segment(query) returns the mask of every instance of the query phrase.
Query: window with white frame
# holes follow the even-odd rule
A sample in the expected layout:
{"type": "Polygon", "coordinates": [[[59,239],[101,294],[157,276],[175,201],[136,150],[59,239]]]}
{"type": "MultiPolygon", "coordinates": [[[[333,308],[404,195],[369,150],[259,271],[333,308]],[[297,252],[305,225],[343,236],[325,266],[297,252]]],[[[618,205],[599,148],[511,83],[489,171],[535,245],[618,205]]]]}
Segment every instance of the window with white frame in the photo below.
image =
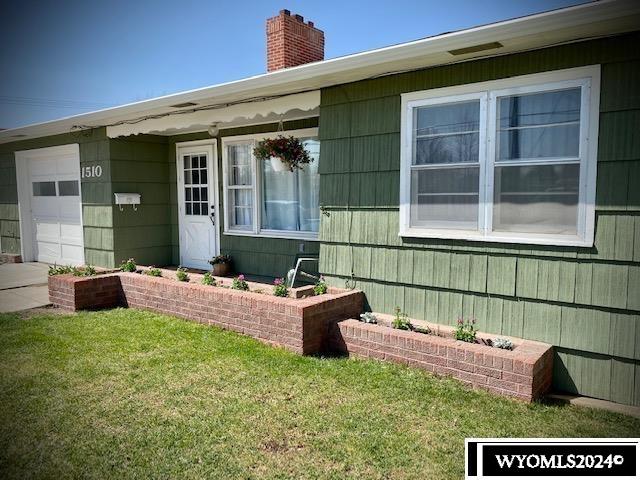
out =
{"type": "Polygon", "coordinates": [[[280,171],[275,170],[272,165],[273,160],[259,161],[253,155],[253,150],[257,142],[264,138],[277,135],[276,133],[223,138],[223,153],[225,216],[225,233],[270,236],[288,238],[317,238],[320,218],[319,201],[319,175],[318,170],[320,145],[317,136],[317,129],[304,129],[306,130],[284,132],[285,135],[292,135],[300,138],[313,160],[301,169],[280,171]]]}
{"type": "Polygon", "coordinates": [[[599,68],[588,67],[539,75],[403,95],[401,202],[401,235],[408,236],[480,240],[503,242],[569,245],[592,245],[593,239],[597,123],[599,96],[599,68]]]}

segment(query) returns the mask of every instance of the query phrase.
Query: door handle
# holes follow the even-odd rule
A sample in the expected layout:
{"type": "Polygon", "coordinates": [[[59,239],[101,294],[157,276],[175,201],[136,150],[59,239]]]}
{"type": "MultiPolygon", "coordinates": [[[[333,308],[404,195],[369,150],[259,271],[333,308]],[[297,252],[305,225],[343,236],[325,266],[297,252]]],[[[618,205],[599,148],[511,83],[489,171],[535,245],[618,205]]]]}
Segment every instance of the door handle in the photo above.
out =
{"type": "Polygon", "coordinates": [[[209,216],[210,219],[213,226],[214,225],[215,227],[215,212],[211,212],[209,216]]]}

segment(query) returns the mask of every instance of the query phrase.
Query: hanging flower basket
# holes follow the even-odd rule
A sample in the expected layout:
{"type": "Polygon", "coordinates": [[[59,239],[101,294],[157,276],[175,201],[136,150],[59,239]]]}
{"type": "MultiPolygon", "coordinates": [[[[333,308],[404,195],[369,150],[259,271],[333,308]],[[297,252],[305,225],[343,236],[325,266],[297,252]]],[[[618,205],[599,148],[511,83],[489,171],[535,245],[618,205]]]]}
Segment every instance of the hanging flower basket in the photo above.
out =
{"type": "Polygon", "coordinates": [[[271,166],[274,172],[284,172],[289,170],[290,169],[288,165],[283,162],[283,161],[276,157],[272,157],[267,161],[270,161],[271,166]]]}
{"type": "Polygon", "coordinates": [[[260,160],[271,160],[274,171],[281,171],[288,170],[292,172],[296,169],[303,169],[304,164],[307,164],[313,161],[303,144],[299,139],[292,136],[286,137],[280,134],[277,138],[264,139],[258,143],[254,150],[255,157],[260,160]]]}

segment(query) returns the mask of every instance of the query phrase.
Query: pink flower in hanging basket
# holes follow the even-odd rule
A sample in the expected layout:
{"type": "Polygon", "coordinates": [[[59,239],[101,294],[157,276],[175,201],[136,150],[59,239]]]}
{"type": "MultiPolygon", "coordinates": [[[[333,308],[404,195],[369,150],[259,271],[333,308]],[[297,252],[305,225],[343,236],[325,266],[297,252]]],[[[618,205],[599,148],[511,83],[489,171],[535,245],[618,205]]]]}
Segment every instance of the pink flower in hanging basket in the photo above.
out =
{"type": "Polygon", "coordinates": [[[277,158],[286,165],[289,170],[293,172],[295,168],[302,169],[304,164],[307,164],[313,161],[309,153],[305,148],[301,140],[292,136],[287,137],[280,135],[275,138],[266,138],[259,142],[254,149],[254,156],[259,160],[267,160],[273,158],[277,158]]]}

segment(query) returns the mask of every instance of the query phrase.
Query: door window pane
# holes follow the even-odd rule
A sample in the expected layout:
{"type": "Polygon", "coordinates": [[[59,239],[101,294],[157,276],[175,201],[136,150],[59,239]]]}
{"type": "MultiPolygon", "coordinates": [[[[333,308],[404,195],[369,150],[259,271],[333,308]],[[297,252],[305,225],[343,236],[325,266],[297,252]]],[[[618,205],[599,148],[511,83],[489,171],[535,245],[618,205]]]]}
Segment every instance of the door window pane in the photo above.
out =
{"type": "Polygon", "coordinates": [[[479,99],[474,101],[419,107],[414,110],[414,118],[415,128],[413,134],[415,145],[412,165],[461,163],[478,161],[479,138],[480,106],[479,99]]]}
{"type": "Polygon", "coordinates": [[[564,90],[503,97],[498,99],[498,152],[497,161],[509,161],[523,159],[561,158],[577,158],[579,154],[581,88],[573,88],[564,90]]]}
{"type": "Polygon", "coordinates": [[[72,180],[70,181],[58,181],[58,192],[60,196],[79,196],[79,182],[76,180],[72,180]]]}
{"type": "Polygon", "coordinates": [[[187,155],[183,157],[185,192],[185,213],[188,215],[208,215],[208,208],[206,203],[200,203],[208,199],[207,166],[207,159],[206,155],[201,155],[187,155]]]}
{"type": "Polygon", "coordinates": [[[33,192],[33,196],[56,196],[56,189],[55,182],[51,181],[46,182],[33,182],[32,184],[33,192]]]}
{"type": "Polygon", "coordinates": [[[479,167],[465,167],[463,168],[432,169],[414,170],[411,176],[411,187],[412,197],[410,217],[412,226],[459,229],[477,229],[478,223],[479,177],[479,167]]]}
{"type": "Polygon", "coordinates": [[[577,231],[577,219],[579,196],[579,164],[559,164],[555,165],[519,166],[496,167],[494,184],[493,231],[522,232],[575,235],[577,231]]]}
{"type": "Polygon", "coordinates": [[[262,167],[263,200],[262,211],[262,229],[275,230],[317,232],[319,228],[319,176],[318,172],[319,156],[319,141],[314,139],[307,139],[303,143],[313,160],[311,163],[304,165],[302,170],[278,172],[274,171],[270,161],[261,161],[262,167]]]}

